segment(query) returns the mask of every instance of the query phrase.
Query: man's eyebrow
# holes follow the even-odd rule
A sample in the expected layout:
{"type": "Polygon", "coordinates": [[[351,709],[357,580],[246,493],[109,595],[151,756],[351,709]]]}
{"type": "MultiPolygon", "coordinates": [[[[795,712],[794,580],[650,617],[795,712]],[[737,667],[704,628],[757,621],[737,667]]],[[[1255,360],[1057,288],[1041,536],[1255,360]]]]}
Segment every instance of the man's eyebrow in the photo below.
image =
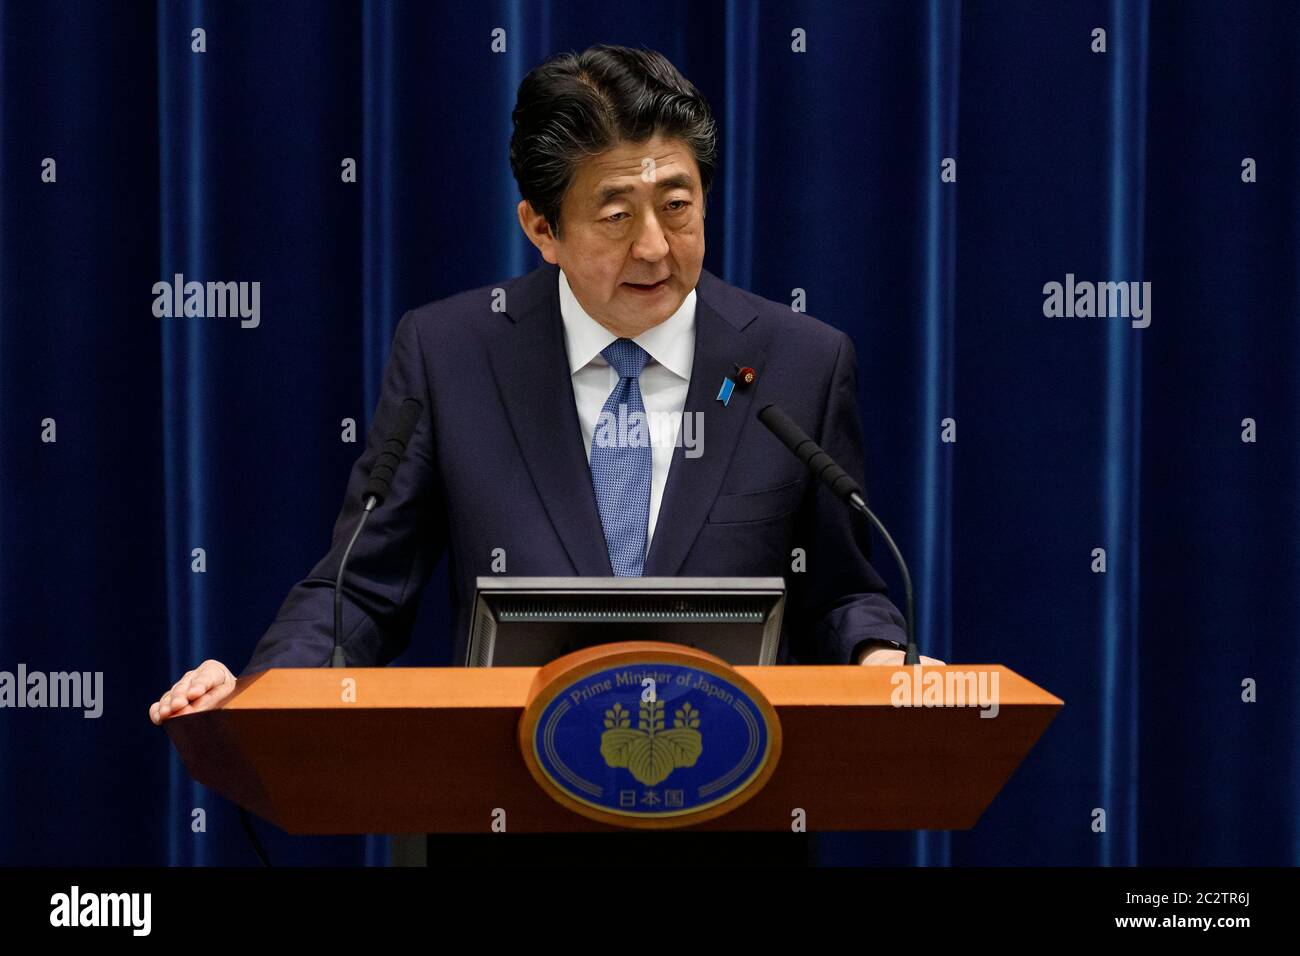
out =
{"type": "Polygon", "coordinates": [[[679,172],[659,180],[656,183],[656,189],[679,188],[691,188],[693,184],[693,178],[687,173],[683,172],[679,172]]]}
{"type": "MultiPolygon", "coordinates": [[[[657,190],[676,188],[691,188],[694,181],[688,173],[679,172],[656,181],[655,186],[657,190]]],[[[629,184],[616,186],[612,185],[604,187],[597,192],[596,200],[598,205],[603,205],[618,196],[632,191],[634,187],[629,184]]]]}

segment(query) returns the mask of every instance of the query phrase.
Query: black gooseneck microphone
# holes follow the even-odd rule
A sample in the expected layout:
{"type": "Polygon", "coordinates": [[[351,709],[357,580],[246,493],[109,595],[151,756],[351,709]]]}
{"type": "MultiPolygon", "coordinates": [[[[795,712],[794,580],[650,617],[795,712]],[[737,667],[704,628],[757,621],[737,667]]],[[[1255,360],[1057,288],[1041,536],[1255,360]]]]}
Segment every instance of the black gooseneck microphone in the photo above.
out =
{"type": "Polygon", "coordinates": [[[768,404],[760,410],[757,417],[815,476],[824,482],[837,497],[868,518],[884,539],[902,574],[905,592],[907,640],[904,664],[909,665],[919,664],[919,651],[915,637],[914,623],[915,619],[912,583],[907,567],[892,537],[868,506],[858,485],[831,457],[800,429],[798,425],[775,404],[768,404]]]}
{"type": "Polygon", "coordinates": [[[363,512],[340,561],[334,592],[334,643],[330,664],[334,668],[347,667],[347,662],[342,647],[342,584],[349,556],[371,512],[383,503],[391,490],[391,483],[422,412],[421,402],[409,397],[400,406],[393,429],[384,443],[362,493],[364,504],[363,512]]]}

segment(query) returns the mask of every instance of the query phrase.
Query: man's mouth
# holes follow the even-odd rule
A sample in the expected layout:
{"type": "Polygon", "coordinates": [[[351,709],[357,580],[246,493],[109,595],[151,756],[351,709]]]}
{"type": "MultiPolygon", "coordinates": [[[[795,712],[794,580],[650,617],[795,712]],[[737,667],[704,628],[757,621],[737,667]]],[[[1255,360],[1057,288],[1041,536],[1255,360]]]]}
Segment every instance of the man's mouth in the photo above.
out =
{"type": "Polygon", "coordinates": [[[630,288],[639,292],[643,292],[648,293],[655,292],[665,287],[668,279],[664,279],[657,282],[645,284],[637,283],[624,283],[630,288]]]}

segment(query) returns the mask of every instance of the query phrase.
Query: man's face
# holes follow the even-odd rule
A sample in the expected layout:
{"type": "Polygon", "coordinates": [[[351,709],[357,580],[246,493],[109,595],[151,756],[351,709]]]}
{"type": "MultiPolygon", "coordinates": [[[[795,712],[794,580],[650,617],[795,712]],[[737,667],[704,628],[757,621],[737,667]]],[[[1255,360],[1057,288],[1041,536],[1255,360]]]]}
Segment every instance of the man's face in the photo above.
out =
{"type": "Polygon", "coordinates": [[[517,210],[522,227],[548,263],[560,265],[577,299],[589,315],[619,336],[632,337],[672,316],[698,281],[705,251],[703,195],[697,163],[684,141],[656,136],[643,143],[621,143],[582,162],[562,203],[559,240],[550,235],[542,218],[523,200],[517,210]]]}

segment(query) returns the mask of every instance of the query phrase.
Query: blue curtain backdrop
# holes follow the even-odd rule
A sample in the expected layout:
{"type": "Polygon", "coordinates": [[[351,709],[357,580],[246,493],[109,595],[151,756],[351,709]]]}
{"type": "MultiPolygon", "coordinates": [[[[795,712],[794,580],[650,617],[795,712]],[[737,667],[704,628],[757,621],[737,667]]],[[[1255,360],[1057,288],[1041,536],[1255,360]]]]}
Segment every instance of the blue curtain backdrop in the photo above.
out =
{"type": "MultiPolygon", "coordinates": [[[[913,564],[924,650],[952,662],[1004,662],[1068,704],[973,832],[843,834],[820,842],[823,861],[930,864],[1300,864],[1297,691],[1300,500],[1297,496],[1300,7],[1288,2],[592,3],[5,2],[0,9],[0,489],[0,669],[103,671],[105,710],[98,720],[70,711],[0,710],[0,864],[253,863],[231,804],[190,781],[146,708],[180,673],[211,656],[240,669],[289,588],[324,552],[357,445],[339,440],[344,417],[369,422],[394,325],[406,308],[526,271],[538,261],[517,227],[507,149],[516,84],[546,54],[604,41],[663,51],[708,96],[719,118],[723,160],[708,216],[707,269],[779,302],[805,289],[808,312],[847,331],[856,342],[870,497],[913,564]],[[261,322],[152,316],[152,284],[178,273],[199,281],[260,281],[261,322]],[[1044,316],[1044,283],[1149,280],[1152,322],[1044,316]],[[206,573],[191,573],[191,549],[205,549],[206,573]],[[357,183],[342,182],[341,162],[356,159],[357,183]],[[206,833],[191,832],[195,808],[207,811],[206,833]],[[1245,680],[1257,681],[1258,702],[1242,702],[1245,680]],[[57,181],[41,181],[45,158],[56,160],[57,181]],[[1255,160],[1258,181],[1243,182],[1243,159],[1255,160]],[[192,52],[194,28],[205,30],[206,52],[192,52]]],[[[276,863],[381,863],[384,838],[293,838],[259,825],[276,863]]],[[[445,571],[430,581],[407,665],[446,661],[445,571]]],[[[862,787],[888,768],[862,767],[862,787]]]]}

